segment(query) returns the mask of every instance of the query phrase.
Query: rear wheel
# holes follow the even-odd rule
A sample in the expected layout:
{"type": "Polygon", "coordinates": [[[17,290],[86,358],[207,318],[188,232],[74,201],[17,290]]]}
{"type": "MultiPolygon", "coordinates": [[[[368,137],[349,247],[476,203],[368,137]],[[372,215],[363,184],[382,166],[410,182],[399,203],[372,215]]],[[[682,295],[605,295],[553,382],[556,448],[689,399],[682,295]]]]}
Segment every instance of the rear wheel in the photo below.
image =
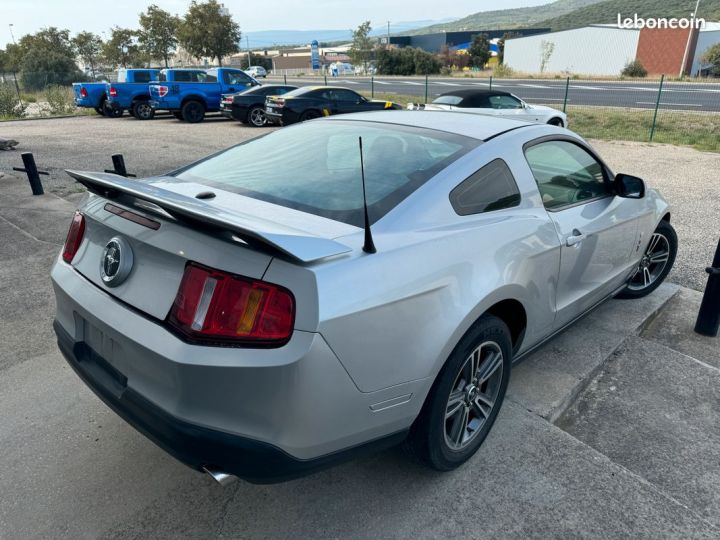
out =
{"type": "Polygon", "coordinates": [[[450,356],[435,382],[418,417],[412,427],[408,442],[411,451],[429,466],[437,470],[446,471],[454,469],[466,461],[477,451],[489,432],[496,418],[504,398],[509,380],[512,357],[511,335],[507,325],[497,317],[485,315],[466,334],[450,356]]]}
{"type": "Polygon", "coordinates": [[[94,108],[97,114],[102,115],[104,115],[104,110],[103,106],[99,106],[94,108]]]}
{"type": "Polygon", "coordinates": [[[103,112],[104,116],[111,118],[118,118],[123,116],[124,110],[120,108],[113,108],[107,101],[103,101],[103,112]]]}
{"type": "Polygon", "coordinates": [[[254,127],[264,127],[267,123],[267,118],[265,114],[264,108],[261,106],[253,106],[248,112],[247,118],[250,125],[254,127]]]}
{"type": "Polygon", "coordinates": [[[664,280],[672,268],[676,256],[678,243],[676,232],[670,223],[662,220],[652,235],[644,254],[624,290],[616,296],[620,298],[627,298],[631,299],[643,297],[654,291],[664,280]]]}
{"type": "Polygon", "coordinates": [[[181,110],[183,119],[189,123],[196,123],[200,122],[204,119],[205,113],[205,108],[203,104],[197,101],[188,101],[183,105],[181,110]]]}
{"type": "Polygon", "coordinates": [[[180,111],[173,111],[172,114],[175,118],[179,120],[183,120],[182,112],[180,111]]]}
{"type": "Polygon", "coordinates": [[[139,101],[134,103],[131,109],[134,117],[140,120],[151,120],[154,116],[155,112],[148,101],[139,101]]]}
{"type": "Polygon", "coordinates": [[[308,110],[303,113],[300,117],[300,121],[304,121],[313,119],[318,118],[321,116],[320,112],[315,110],[308,110]]]}

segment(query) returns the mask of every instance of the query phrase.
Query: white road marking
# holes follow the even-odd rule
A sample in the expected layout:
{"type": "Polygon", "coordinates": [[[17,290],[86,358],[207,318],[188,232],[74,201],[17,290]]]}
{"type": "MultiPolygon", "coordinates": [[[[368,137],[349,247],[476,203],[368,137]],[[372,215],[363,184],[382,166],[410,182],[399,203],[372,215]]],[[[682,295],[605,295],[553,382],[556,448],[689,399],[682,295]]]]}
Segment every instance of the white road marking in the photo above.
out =
{"type": "MultiPolygon", "coordinates": [[[[680,106],[699,107],[703,107],[703,105],[701,104],[679,103],[664,103],[662,102],[658,105],[663,106],[680,106]]],[[[656,103],[654,102],[636,102],[636,104],[651,105],[656,105],[656,103]]]]}
{"type": "Polygon", "coordinates": [[[424,84],[424,83],[408,81],[399,81],[400,83],[408,85],[421,86],[425,85],[424,84]]]}
{"type": "Polygon", "coordinates": [[[361,84],[360,82],[348,80],[339,80],[338,82],[346,83],[349,84],[353,84],[358,85],[356,84],[361,84]]]}
{"type": "Polygon", "coordinates": [[[431,85],[432,84],[448,86],[461,86],[460,84],[456,83],[443,82],[435,81],[429,81],[431,85]]]}
{"type": "Polygon", "coordinates": [[[374,84],[385,85],[389,85],[394,83],[392,83],[383,81],[379,81],[375,80],[374,83],[374,84]]]}
{"type": "Polygon", "coordinates": [[[531,84],[518,83],[517,86],[532,88],[537,88],[546,89],[551,88],[551,87],[543,85],[531,84]]]}
{"type": "Polygon", "coordinates": [[[584,86],[576,85],[572,85],[571,83],[571,88],[575,89],[590,90],[609,90],[609,88],[607,87],[584,86]]]}

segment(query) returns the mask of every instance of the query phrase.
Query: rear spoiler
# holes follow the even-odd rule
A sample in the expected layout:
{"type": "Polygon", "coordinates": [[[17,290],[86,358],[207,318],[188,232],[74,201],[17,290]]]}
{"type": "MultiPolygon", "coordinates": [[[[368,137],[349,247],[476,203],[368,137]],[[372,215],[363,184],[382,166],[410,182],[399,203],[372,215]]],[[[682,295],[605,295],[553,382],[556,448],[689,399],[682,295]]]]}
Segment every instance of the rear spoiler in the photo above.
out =
{"type": "Polygon", "coordinates": [[[178,221],[189,223],[196,227],[231,233],[249,244],[257,245],[301,263],[308,263],[332,256],[350,252],[352,248],[330,239],[310,235],[306,232],[238,212],[234,212],[214,206],[194,197],[190,197],[157,187],[141,181],[131,180],[115,174],[97,173],[66,170],[69,175],[83,185],[91,192],[106,198],[111,199],[124,195],[156,205],[178,221]]]}

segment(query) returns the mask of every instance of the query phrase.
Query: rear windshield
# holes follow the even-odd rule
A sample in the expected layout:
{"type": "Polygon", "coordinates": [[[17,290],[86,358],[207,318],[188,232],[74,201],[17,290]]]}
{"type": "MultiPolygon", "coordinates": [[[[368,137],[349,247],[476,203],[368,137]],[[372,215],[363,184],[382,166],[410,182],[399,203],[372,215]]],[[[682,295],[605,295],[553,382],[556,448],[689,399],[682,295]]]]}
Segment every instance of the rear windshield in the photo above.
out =
{"type": "Polygon", "coordinates": [[[482,142],[478,140],[433,130],[362,121],[324,121],[320,120],[284,128],[234,147],[174,174],[180,179],[214,186],[250,197],[358,226],[363,225],[361,169],[358,138],[362,137],[369,216],[372,223],[380,219],[433,176],[482,142]]]}
{"type": "Polygon", "coordinates": [[[451,95],[443,95],[445,96],[440,96],[435,99],[432,103],[438,104],[457,105],[463,101],[463,97],[451,95]]]}

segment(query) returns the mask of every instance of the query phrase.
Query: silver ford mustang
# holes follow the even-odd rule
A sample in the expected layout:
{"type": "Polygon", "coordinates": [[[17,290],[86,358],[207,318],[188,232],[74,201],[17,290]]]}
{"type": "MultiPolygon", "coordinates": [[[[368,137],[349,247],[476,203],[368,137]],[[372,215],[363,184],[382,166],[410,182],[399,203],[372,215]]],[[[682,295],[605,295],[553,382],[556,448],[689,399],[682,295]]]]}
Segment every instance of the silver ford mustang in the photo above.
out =
{"type": "Polygon", "coordinates": [[[586,142],[571,132],[557,127],[460,113],[389,111],[326,118],[279,130],[236,146],[164,176],[135,181],[111,174],[68,171],[90,191],[72,221],[66,243],[51,273],[57,299],[56,330],[59,346],[73,369],[108,406],[177,459],[222,481],[235,476],[255,482],[273,482],[295,477],[362,452],[405,442],[422,461],[439,470],[454,469],[474,454],[491,429],[506,392],[512,364],[608,297],[642,297],[655,289],[670,271],[678,247],[666,201],[636,177],[614,174],[586,142]]]}

